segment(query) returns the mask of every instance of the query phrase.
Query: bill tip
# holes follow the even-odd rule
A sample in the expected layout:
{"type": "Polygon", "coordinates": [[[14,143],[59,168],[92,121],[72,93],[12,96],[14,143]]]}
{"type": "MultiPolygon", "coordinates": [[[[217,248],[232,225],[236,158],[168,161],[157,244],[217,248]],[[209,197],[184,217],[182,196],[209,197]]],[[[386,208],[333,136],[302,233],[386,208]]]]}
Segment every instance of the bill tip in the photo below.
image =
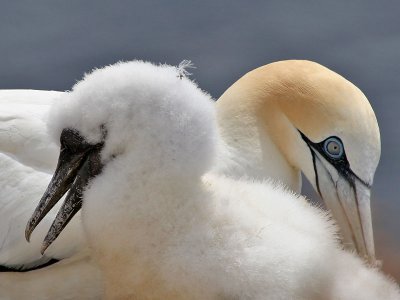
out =
{"type": "Polygon", "coordinates": [[[32,230],[29,224],[29,222],[25,230],[25,238],[27,242],[30,242],[30,238],[32,233],[32,230]]]}
{"type": "Polygon", "coordinates": [[[41,255],[44,255],[44,253],[47,249],[49,246],[49,242],[48,244],[45,240],[43,243],[40,251],[41,255]]]}

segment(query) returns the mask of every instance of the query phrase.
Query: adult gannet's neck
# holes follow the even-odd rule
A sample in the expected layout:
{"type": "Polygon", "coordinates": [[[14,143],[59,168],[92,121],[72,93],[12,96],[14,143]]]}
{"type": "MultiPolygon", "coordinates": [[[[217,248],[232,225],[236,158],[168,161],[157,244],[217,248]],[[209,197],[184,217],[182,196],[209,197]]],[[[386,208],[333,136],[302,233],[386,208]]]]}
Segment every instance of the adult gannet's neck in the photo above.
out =
{"type": "Polygon", "coordinates": [[[273,91],[272,93],[274,79],[267,75],[267,70],[263,67],[246,74],[229,88],[218,100],[216,104],[218,123],[222,140],[219,150],[219,157],[216,172],[236,177],[247,176],[261,179],[270,178],[279,180],[296,192],[300,192],[301,186],[301,176],[300,170],[292,165],[288,160],[277,141],[280,135],[294,134],[288,127],[287,120],[276,105],[273,91]]]}

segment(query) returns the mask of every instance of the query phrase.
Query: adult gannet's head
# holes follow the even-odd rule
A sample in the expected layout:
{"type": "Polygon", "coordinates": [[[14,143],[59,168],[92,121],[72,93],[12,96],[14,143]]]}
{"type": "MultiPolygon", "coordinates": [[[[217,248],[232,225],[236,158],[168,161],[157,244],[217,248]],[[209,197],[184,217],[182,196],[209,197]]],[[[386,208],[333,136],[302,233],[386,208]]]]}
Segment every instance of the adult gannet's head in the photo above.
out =
{"type": "Polygon", "coordinates": [[[59,199],[69,190],[65,200],[43,244],[42,253],[55,239],[74,215],[81,208],[84,196],[103,175],[110,179],[109,187],[99,183],[95,186],[101,190],[95,195],[102,197],[111,191],[115,192],[108,201],[118,199],[120,191],[130,186],[129,180],[136,176],[143,178],[158,178],[159,182],[171,180],[179,186],[183,186],[193,178],[202,175],[210,166],[215,155],[215,108],[212,100],[191,81],[185,77],[185,69],[165,65],[159,66],[140,61],[120,63],[94,71],[74,86],[72,91],[66,94],[50,111],[51,118],[48,127],[54,138],[60,141],[60,155],[55,173],[45,193],[27,225],[26,236],[28,240],[33,230],[59,199]]]}
{"type": "MultiPolygon", "coordinates": [[[[231,140],[240,144],[240,140],[247,133],[243,130],[233,128],[240,118],[243,125],[250,123],[258,127],[257,134],[264,131],[282,154],[290,167],[303,172],[323,199],[337,221],[342,233],[345,246],[354,249],[362,256],[366,256],[373,263],[375,258],[370,206],[370,190],[380,155],[380,136],[376,117],[366,97],[357,87],[336,73],[316,63],[308,61],[282,61],[261,67],[250,72],[237,81],[217,102],[221,127],[226,127],[223,131],[226,137],[232,131],[236,135],[231,140]]],[[[273,160],[273,156],[267,158],[273,160]]]]}

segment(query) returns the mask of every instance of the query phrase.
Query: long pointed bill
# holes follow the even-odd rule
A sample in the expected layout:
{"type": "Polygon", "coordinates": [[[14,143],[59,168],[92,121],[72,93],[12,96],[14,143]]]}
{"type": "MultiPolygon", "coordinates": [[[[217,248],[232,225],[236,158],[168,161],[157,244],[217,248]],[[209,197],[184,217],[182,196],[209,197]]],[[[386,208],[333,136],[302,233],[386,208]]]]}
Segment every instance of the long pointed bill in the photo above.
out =
{"type": "MultiPolygon", "coordinates": [[[[104,145],[104,141],[94,145],[88,143],[76,130],[69,128],[65,128],[60,135],[61,149],[57,167],[53,176],[45,192],[33,214],[27,224],[25,232],[26,238],[28,242],[33,231],[40,222],[65,193],[70,189],[65,201],[62,206],[45,239],[42,249],[42,254],[47,248],[56,238],[76,213],[82,207],[82,197],[83,191],[90,179],[100,173],[102,168],[100,156],[100,152],[104,145]]],[[[102,135],[103,141],[107,133],[104,125],[101,125],[102,135]]]]}
{"type": "Polygon", "coordinates": [[[82,206],[83,191],[89,183],[90,179],[101,173],[102,167],[100,152],[100,149],[96,149],[88,155],[85,161],[77,174],[76,178],[60,209],[47,234],[42,245],[41,253],[43,254],[44,252],[58,236],[76,213],[79,211],[82,206]]]}
{"type": "Polygon", "coordinates": [[[324,164],[321,160],[317,160],[316,167],[316,172],[318,173],[319,189],[320,194],[339,226],[341,231],[344,246],[349,249],[356,250],[358,254],[372,264],[376,264],[370,204],[370,188],[356,178],[352,180],[345,178],[332,167],[328,164],[324,164]]]}
{"type": "Polygon", "coordinates": [[[54,174],[46,190],[28,223],[24,234],[28,242],[33,231],[44,217],[61,198],[71,186],[83,162],[87,152],[83,152],[71,154],[68,150],[62,149],[59,158],[57,166],[54,174]]]}

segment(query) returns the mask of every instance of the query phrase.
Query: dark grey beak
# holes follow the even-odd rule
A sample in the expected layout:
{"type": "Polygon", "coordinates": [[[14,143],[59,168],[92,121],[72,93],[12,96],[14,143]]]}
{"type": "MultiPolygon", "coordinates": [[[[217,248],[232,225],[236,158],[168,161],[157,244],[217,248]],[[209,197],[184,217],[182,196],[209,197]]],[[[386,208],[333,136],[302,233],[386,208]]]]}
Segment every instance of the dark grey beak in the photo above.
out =
{"type": "Polygon", "coordinates": [[[86,186],[89,184],[90,180],[101,172],[102,168],[100,153],[104,143],[94,145],[87,143],[81,135],[77,131],[70,129],[64,129],[61,135],[61,147],[60,154],[56,170],[45,192],[27,225],[25,232],[26,238],[28,242],[33,231],[40,222],[65,193],[69,190],[64,202],[59,211],[44,240],[41,251],[42,254],[58,236],[76,213],[80,210],[82,203],[83,192],[86,186]]]}

